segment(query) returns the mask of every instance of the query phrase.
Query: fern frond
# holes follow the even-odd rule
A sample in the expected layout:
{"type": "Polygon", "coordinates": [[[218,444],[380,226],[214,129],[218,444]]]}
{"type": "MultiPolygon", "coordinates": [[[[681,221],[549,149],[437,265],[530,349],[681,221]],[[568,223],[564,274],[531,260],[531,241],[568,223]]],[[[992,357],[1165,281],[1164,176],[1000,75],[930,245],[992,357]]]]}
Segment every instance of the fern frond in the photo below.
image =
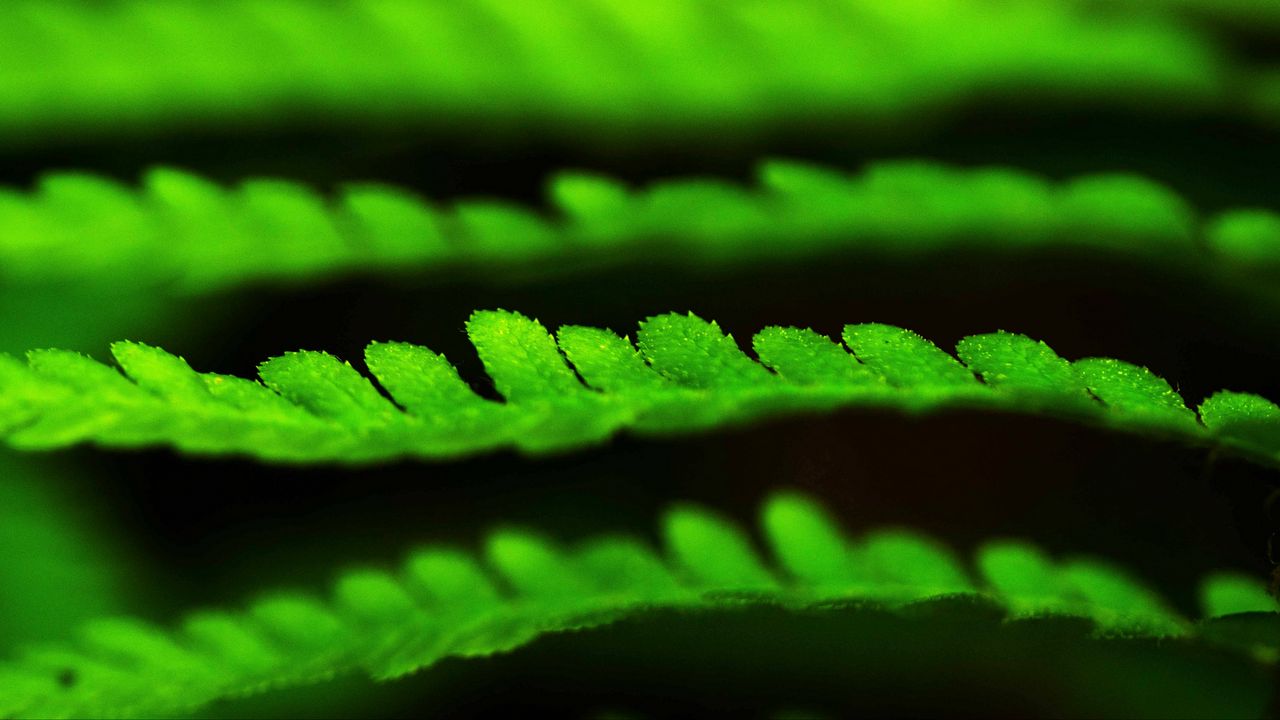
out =
{"type": "Polygon", "coordinates": [[[642,259],[681,265],[746,263],[842,252],[866,252],[896,257],[953,248],[1014,254],[1049,248],[1108,253],[1239,285],[1242,271],[1273,279],[1280,271],[1280,215],[1264,210],[1238,210],[1203,219],[1177,194],[1148,180],[1126,175],[1092,175],[1060,183],[1006,168],[962,169],[916,161],[879,162],[854,175],[778,159],[760,164],[758,186],[744,187],[706,179],[677,180],[633,190],[612,179],[579,173],[560,174],[548,187],[556,212],[549,216],[521,206],[477,200],[441,209],[394,187],[355,184],[330,201],[304,185],[276,180],[251,180],[229,189],[174,169],[152,169],[137,191],[89,174],[46,175],[34,193],[0,192],[0,276],[11,282],[127,282],[133,287],[198,290],[255,280],[298,280],[359,271],[471,271],[488,278],[504,268],[590,268],[642,259]]]}
{"type": "Polygon", "coordinates": [[[673,135],[698,127],[741,136],[788,120],[839,116],[876,121],[942,109],[978,94],[1082,99],[1134,109],[1167,103],[1231,107],[1231,83],[1249,70],[1228,57],[1228,45],[1209,32],[1141,11],[1138,1],[1104,14],[1077,2],[927,2],[894,12],[866,0],[743,3],[685,0],[640,3],[612,0],[542,3],[536,13],[522,4],[466,1],[352,0],[341,3],[259,0],[85,3],[9,0],[0,10],[0,135],[9,143],[80,134],[178,127],[191,123],[285,123],[303,113],[353,125],[426,124],[483,119],[497,130],[543,126],[566,135],[614,136],[623,131],[673,135]]]}
{"type": "MultiPolygon", "coordinates": [[[[1025,542],[988,543],[976,552],[976,577],[944,546],[915,532],[888,529],[854,540],[842,533],[819,505],[801,495],[776,494],[763,508],[761,526],[775,562],[762,558],[742,530],[708,510],[684,505],[667,513],[663,527],[667,554],[659,556],[639,541],[610,536],[567,549],[531,532],[505,531],[489,536],[481,559],[454,549],[430,548],[415,551],[397,573],[367,568],[344,573],[327,601],[296,593],[267,595],[239,612],[205,611],[190,615],[173,631],[131,619],[106,619],[85,625],[74,642],[33,648],[0,668],[0,712],[7,717],[152,716],[192,710],[215,699],[326,679],[338,673],[363,672],[381,680],[401,676],[450,657],[473,657],[512,650],[544,634],[590,628],[656,609],[707,611],[760,603],[791,608],[837,607],[851,603],[894,609],[939,597],[980,599],[1004,609],[1010,619],[1067,616],[1091,619],[1096,637],[1159,637],[1220,642],[1171,609],[1159,595],[1116,567],[1092,560],[1056,561],[1025,542]]],[[[1256,581],[1225,573],[1205,580],[1205,613],[1276,613],[1277,606],[1256,581]]],[[[1269,639],[1257,636],[1250,641],[1265,646],[1269,639]]]]}
{"type": "Polygon", "coordinates": [[[349,364],[323,352],[301,351],[270,359],[260,366],[260,381],[194,371],[183,359],[133,341],[113,344],[111,351],[124,374],[84,356],[56,349],[30,352],[26,363],[0,355],[0,433],[17,449],[50,449],[88,441],[108,447],[172,446],[191,453],[240,453],[272,461],[356,463],[405,456],[440,459],[510,447],[534,454],[597,444],[624,430],[643,435],[662,435],[732,425],[763,417],[846,408],[890,408],[913,413],[955,408],[1042,414],[1123,431],[1218,448],[1272,466],[1280,465],[1280,408],[1259,396],[1225,391],[1211,396],[1193,413],[1168,383],[1144,368],[1107,358],[1066,361],[1041,342],[1003,332],[967,337],[958,344],[959,360],[910,331],[877,323],[845,326],[843,345],[809,329],[766,327],[752,341],[760,362],[750,359],[714,322],[672,312],[641,322],[637,344],[608,330],[567,325],[553,337],[540,323],[512,311],[477,311],[466,328],[503,403],[477,396],[444,357],[410,343],[373,343],[366,349],[366,363],[391,400],[349,364]]]}

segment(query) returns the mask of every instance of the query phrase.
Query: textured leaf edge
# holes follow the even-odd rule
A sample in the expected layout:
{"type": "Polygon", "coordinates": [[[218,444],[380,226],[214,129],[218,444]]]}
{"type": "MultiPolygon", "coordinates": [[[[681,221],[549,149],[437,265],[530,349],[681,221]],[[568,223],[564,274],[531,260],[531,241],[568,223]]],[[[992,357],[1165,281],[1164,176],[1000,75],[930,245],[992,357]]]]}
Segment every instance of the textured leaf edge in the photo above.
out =
{"type": "Polygon", "coordinates": [[[442,355],[409,343],[373,343],[366,349],[366,363],[391,400],[355,368],[324,352],[300,351],[271,359],[260,366],[261,381],[193,371],[183,359],[140,343],[118,342],[111,349],[124,374],[79,354],[56,350],[32,351],[25,362],[0,355],[0,432],[15,449],[48,450],[85,442],[120,448],[168,445],[193,454],[241,454],[270,461],[362,463],[404,457],[445,459],[509,448],[534,455],[596,445],[623,431],[652,436],[709,430],[776,416],[861,408],[921,413],[951,408],[1038,414],[1221,450],[1270,466],[1280,465],[1280,407],[1256,395],[1224,391],[1212,395],[1193,413],[1168,383],[1144,368],[1112,359],[1063,360],[1042,342],[1007,332],[970,336],[957,345],[961,362],[908,330],[872,323],[845,326],[843,344],[808,329],[767,327],[752,342],[760,361],[750,358],[718,325],[691,314],[660,314],[641,323],[637,344],[608,330],[566,325],[553,337],[540,323],[512,311],[476,311],[467,327],[490,379],[506,401],[490,400],[474,392],[442,355]]]}

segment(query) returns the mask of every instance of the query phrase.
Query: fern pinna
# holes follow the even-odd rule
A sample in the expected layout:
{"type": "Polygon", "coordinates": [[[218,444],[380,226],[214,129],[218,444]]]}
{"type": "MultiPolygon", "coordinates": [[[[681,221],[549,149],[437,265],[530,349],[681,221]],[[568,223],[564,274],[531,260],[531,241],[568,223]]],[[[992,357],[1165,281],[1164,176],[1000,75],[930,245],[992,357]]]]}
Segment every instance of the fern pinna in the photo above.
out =
{"type": "Polygon", "coordinates": [[[518,274],[584,273],[641,261],[688,268],[736,267],[834,255],[916,257],[950,250],[1016,256],[1050,251],[1138,260],[1157,272],[1188,275],[1219,289],[1270,299],[1280,263],[1280,215],[1263,208],[1237,208],[1211,213],[1197,212],[1189,201],[1155,181],[1130,173],[1098,173],[1058,181],[1006,167],[963,168],[912,160],[874,162],[855,174],[800,162],[775,159],[759,162],[753,187],[707,177],[670,180],[639,189],[598,173],[561,171],[547,183],[548,211],[490,199],[460,200],[445,206],[424,200],[405,187],[351,182],[330,199],[316,187],[261,177],[230,188],[172,168],[151,168],[135,190],[98,175],[62,172],[43,175],[32,192],[0,191],[0,277],[21,285],[44,285],[72,281],[95,285],[118,284],[183,295],[255,282],[317,282],[331,276],[394,271],[441,284],[457,273],[494,283],[518,274]],[[87,247],[81,240],[87,231],[102,240],[87,247]]]}
{"type": "Polygon", "coordinates": [[[427,548],[414,551],[399,571],[353,570],[340,577],[329,601],[291,592],[265,596],[240,612],[206,611],[190,614],[175,631],[164,630],[132,619],[105,619],[83,627],[75,643],[34,648],[0,668],[0,712],[20,717],[119,717],[162,716],[193,709],[218,699],[360,671],[385,680],[410,673],[452,656],[483,656],[527,644],[542,634],[592,627],[665,608],[708,614],[760,603],[794,608],[879,607],[901,611],[935,601],[989,603],[1012,620],[1078,616],[1091,622],[1095,636],[1106,638],[1165,638],[1267,657],[1280,653],[1275,637],[1222,631],[1238,620],[1261,631],[1277,604],[1256,580],[1229,573],[1206,578],[1201,591],[1205,619],[1193,623],[1168,607],[1158,594],[1110,564],[1089,559],[1053,560],[1033,545],[1015,541],[994,541],[978,549],[972,570],[936,541],[912,532],[886,529],[855,540],[844,535],[814,501],[791,492],[774,496],[763,509],[761,522],[774,561],[764,561],[741,529],[706,510],[685,505],[672,510],[663,521],[666,555],[659,555],[636,539],[610,536],[565,549],[527,531],[502,531],[487,537],[481,559],[453,548],[427,548]]]}
{"type": "Polygon", "coordinates": [[[259,367],[262,382],[193,370],[182,359],[140,343],[116,342],[111,351],[126,375],[84,356],[60,350],[32,351],[25,364],[8,357],[0,367],[0,417],[8,443],[17,448],[48,449],[86,441],[120,447],[166,444],[195,453],[238,453],[288,462],[364,462],[406,455],[440,459],[511,447],[532,454],[598,444],[620,431],[657,435],[695,431],[773,415],[852,408],[887,408],[916,413],[951,407],[1036,413],[1223,449],[1270,466],[1280,462],[1280,407],[1256,395],[1227,391],[1213,394],[1193,413],[1165,381],[1144,368],[1113,359],[1063,360],[1042,342],[1004,332],[966,337],[956,348],[964,364],[908,330],[874,323],[845,326],[842,345],[812,330],[776,327],[763,329],[751,342],[760,361],[751,360],[721,328],[692,314],[657,315],[641,323],[637,348],[626,338],[599,328],[564,326],[553,337],[540,323],[512,311],[479,311],[466,328],[503,403],[477,396],[444,357],[409,343],[379,342],[368,345],[364,361],[391,399],[347,363],[323,352],[299,351],[268,360],[259,367]]]}
{"type": "Polygon", "coordinates": [[[0,93],[10,100],[0,112],[0,127],[9,145],[39,143],[57,132],[125,134],[140,127],[160,133],[194,123],[288,126],[299,110],[348,125],[397,124],[443,132],[478,116],[504,136],[533,125],[572,139],[626,137],[629,131],[653,138],[747,136],[831,114],[873,126],[992,96],[1010,105],[1020,92],[1049,101],[1065,96],[1131,108],[1134,94],[1148,103],[1176,102],[1234,114],[1276,117],[1275,77],[1210,29],[1177,17],[1198,14],[1241,25],[1234,15],[1275,25],[1276,12],[1258,2],[1251,13],[1220,9],[1216,1],[1169,2],[1161,13],[1136,0],[1110,3],[1111,13],[1091,12],[1087,2],[925,2],[897,14],[866,0],[732,3],[678,0],[639,5],[613,0],[562,2],[547,10],[480,1],[359,0],[327,5],[294,0],[162,3],[125,0],[107,5],[13,0],[0,13],[0,93]],[[51,26],[76,41],[51,42],[44,35],[51,26]]]}

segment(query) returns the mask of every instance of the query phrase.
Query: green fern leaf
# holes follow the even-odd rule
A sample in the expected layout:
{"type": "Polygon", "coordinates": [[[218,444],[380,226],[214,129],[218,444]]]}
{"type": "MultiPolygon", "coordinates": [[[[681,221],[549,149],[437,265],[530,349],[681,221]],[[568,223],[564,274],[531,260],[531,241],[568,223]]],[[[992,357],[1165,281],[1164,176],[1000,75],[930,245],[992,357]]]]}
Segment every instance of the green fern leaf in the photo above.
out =
{"type": "Polygon", "coordinates": [[[1062,360],[1044,343],[1006,332],[967,337],[957,347],[962,362],[908,330],[877,324],[848,325],[842,333],[849,350],[811,330],[766,327],[752,341],[762,361],[751,360],[729,334],[692,314],[659,315],[641,323],[637,346],[610,331],[569,325],[554,337],[540,323],[512,311],[479,311],[466,327],[504,403],[475,395],[445,358],[421,347],[403,343],[372,343],[365,352],[369,367],[391,400],[350,365],[322,352],[296,352],[266,361],[260,368],[261,382],[193,371],[182,359],[137,343],[116,343],[111,349],[124,374],[78,354],[55,350],[33,351],[25,365],[10,358],[0,362],[0,430],[14,448],[47,450],[87,441],[110,447],[169,445],[187,452],[248,454],[267,460],[298,462],[362,462],[398,457],[446,458],[510,447],[534,454],[595,445],[622,431],[656,435],[733,425],[761,417],[844,408],[894,408],[914,413],[944,407],[1040,414],[1224,450],[1270,466],[1280,465],[1280,408],[1259,396],[1223,391],[1204,401],[1198,417],[1166,383],[1144,368],[1109,359],[1062,360]]]}
{"type": "MultiPolygon", "coordinates": [[[[328,601],[291,593],[264,596],[240,612],[203,611],[188,616],[176,630],[164,630],[133,619],[105,619],[85,625],[74,642],[33,647],[0,668],[0,712],[13,717],[154,716],[190,711],[214,700],[358,671],[387,680],[447,659],[510,651],[543,634],[590,628],[660,608],[708,612],[760,603],[798,609],[856,602],[892,610],[937,597],[984,598],[1014,617],[1053,615],[1091,619],[1098,637],[1177,637],[1240,648],[1235,639],[1199,632],[1209,624],[1193,623],[1171,610],[1158,595],[1122,571],[1097,561],[1055,561],[1025,542],[991,543],[978,552],[976,578],[949,550],[923,535],[902,530],[881,531],[856,540],[846,537],[816,502],[791,492],[774,496],[762,510],[762,527],[776,564],[763,558],[740,528],[704,509],[684,505],[669,512],[664,523],[665,558],[633,539],[608,536],[568,549],[529,532],[507,530],[489,536],[482,561],[455,550],[428,548],[413,552],[400,571],[352,570],[340,576],[328,601]]],[[[1278,608],[1257,582],[1230,573],[1208,577],[1203,592],[1207,614],[1276,613],[1278,608]]],[[[1276,647],[1266,637],[1250,640],[1260,647],[1276,647]]]]}
{"type": "MultiPolygon", "coordinates": [[[[1267,111],[1266,103],[1232,102],[1254,73],[1210,27],[1171,20],[1140,2],[1111,3],[1107,13],[1075,2],[920,3],[907,12],[886,12],[866,0],[734,3],[673,0],[656,7],[622,2],[555,3],[535,14],[521,4],[468,1],[452,3],[364,0],[334,4],[279,0],[268,5],[238,0],[211,5],[189,0],[159,4],[128,0],[108,5],[11,0],[0,12],[0,125],[6,145],[48,139],[55,130],[64,135],[182,127],[190,122],[284,124],[300,109],[346,126],[397,123],[411,126],[482,118],[500,133],[536,126],[570,137],[615,137],[622,133],[673,137],[693,126],[739,137],[790,121],[836,116],[879,121],[938,112],[973,97],[1067,97],[1130,108],[1151,104],[1205,105],[1229,113],[1267,111]],[[60,42],[47,41],[48,28],[57,28],[60,42]],[[964,53],[950,52],[963,40],[964,53]]],[[[1220,13],[1229,17],[1275,16],[1256,2],[1250,12],[1220,13]]],[[[1212,13],[1213,3],[1197,2],[1196,9],[1212,13]]]]}
{"type": "Polygon", "coordinates": [[[484,270],[482,277],[501,277],[504,266],[528,272],[569,267],[580,271],[639,258],[686,266],[725,265],[852,251],[896,257],[957,247],[1013,254],[1039,249],[1088,247],[1119,258],[1137,257],[1155,269],[1195,273],[1226,291],[1258,293],[1270,299],[1280,261],[1274,250],[1280,216],[1264,210],[1237,210],[1202,218],[1182,198],[1155,183],[1130,176],[1088,176],[1057,184],[1024,172],[995,168],[961,170],[930,163],[892,162],[874,164],[856,176],[774,159],[759,166],[760,186],[745,188],[699,179],[674,180],[637,190],[595,176],[561,175],[550,183],[553,214],[485,200],[467,200],[439,209],[398,188],[364,184],[349,186],[331,203],[306,186],[275,180],[251,180],[229,190],[176,170],[152,170],[137,191],[83,173],[47,175],[33,194],[0,193],[0,277],[15,283],[80,282],[194,292],[257,279],[308,280],[339,273],[420,271],[439,275],[462,268],[484,270]]]}

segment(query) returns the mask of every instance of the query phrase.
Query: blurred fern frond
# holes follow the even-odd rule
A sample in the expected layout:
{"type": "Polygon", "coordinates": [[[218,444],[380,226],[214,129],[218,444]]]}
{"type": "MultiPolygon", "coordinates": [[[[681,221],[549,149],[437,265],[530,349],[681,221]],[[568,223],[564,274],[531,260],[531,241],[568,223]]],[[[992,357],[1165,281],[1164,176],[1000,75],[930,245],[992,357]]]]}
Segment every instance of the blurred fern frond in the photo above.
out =
{"type": "MultiPolygon", "coordinates": [[[[190,711],[213,700],[293,684],[317,682],[341,673],[362,672],[380,680],[401,676],[449,657],[472,657],[513,650],[544,634],[590,628],[660,608],[707,612],[760,603],[798,609],[851,604],[896,609],[934,598],[991,603],[1012,619],[1064,616],[1090,619],[1096,636],[1118,638],[1156,637],[1209,642],[1231,650],[1257,653],[1267,648],[1268,637],[1229,640],[1210,631],[1214,623],[1194,623],[1176,613],[1155,592],[1116,567],[1091,559],[1056,561],[1026,542],[989,542],[976,553],[977,578],[950,551],[927,537],[905,530],[877,531],[854,541],[841,532],[820,506],[803,496],[787,493],[774,496],[763,508],[761,526],[775,562],[765,561],[740,528],[707,510],[683,505],[668,513],[662,526],[668,552],[662,557],[637,540],[610,536],[567,549],[534,533],[508,530],[488,536],[481,559],[455,549],[431,548],[416,551],[398,572],[369,569],[344,572],[328,601],[294,593],[269,594],[237,612],[207,611],[190,614],[177,630],[165,630],[135,619],[106,619],[86,625],[73,642],[35,647],[0,668],[0,711],[7,717],[139,717],[190,711]]],[[[1231,573],[1208,577],[1203,590],[1206,617],[1231,614],[1246,621],[1270,619],[1278,609],[1260,584],[1231,573]]]]}
{"type": "MultiPolygon", "coordinates": [[[[61,2],[10,0],[0,8],[0,136],[2,143],[212,124],[283,124],[306,114],[344,125],[432,125],[479,118],[498,131],[541,126],[566,136],[613,137],[624,131],[673,136],[701,126],[709,136],[748,134],[789,120],[840,117],[876,122],[940,111],[973,97],[1068,99],[1135,109],[1209,107],[1235,112],[1250,109],[1236,89],[1256,71],[1231,55],[1230,44],[1178,12],[1158,12],[1136,0],[1098,5],[1070,0],[937,0],[890,6],[864,0],[817,2],[681,0],[635,3],[612,0],[570,0],[532,5],[476,1],[353,0],[333,4],[286,0],[61,2]]],[[[1252,14],[1273,18],[1262,2],[1252,14]]]]}
{"type": "Polygon", "coordinates": [[[507,269],[521,272],[595,268],[638,261],[713,268],[850,252],[898,258],[951,249],[1012,255],[1052,249],[1136,259],[1157,269],[1170,268],[1230,286],[1273,288],[1280,277],[1280,216],[1273,211],[1241,209],[1203,218],[1175,193],[1142,177],[1120,174],[1083,176],[1061,183],[1007,168],[961,169],[919,161],[878,162],[856,175],[777,159],[762,163],[756,188],[703,178],[662,182],[634,190],[611,178],[581,173],[561,173],[548,186],[555,213],[550,215],[511,203],[472,199],[441,209],[399,188],[352,184],[332,200],[299,183],[254,179],[230,189],[186,173],[162,168],[149,172],[138,190],[80,172],[44,176],[35,192],[0,192],[0,279],[19,285],[66,282],[192,292],[259,280],[300,281],[353,272],[418,272],[495,278],[507,269]]]}
{"type": "Polygon", "coordinates": [[[1144,368],[1111,359],[1064,360],[1043,343],[1005,332],[966,337],[956,348],[964,364],[911,331],[880,324],[847,325],[843,345],[809,329],[770,327],[757,334],[752,343],[759,361],[750,358],[713,322],[671,312],[641,322],[637,345],[607,329],[562,326],[554,338],[538,321],[508,311],[477,311],[467,324],[468,333],[503,403],[477,395],[443,356],[408,343],[376,342],[366,348],[365,362],[390,399],[350,365],[323,352],[301,351],[270,359],[260,366],[261,381],[194,371],[183,359],[137,342],[114,343],[111,351],[125,374],[77,353],[55,350],[32,351],[26,363],[0,355],[0,431],[14,448],[52,450],[87,441],[112,448],[168,445],[193,454],[238,453],[273,461],[358,463],[405,456],[442,459],[513,447],[533,455],[599,444],[621,431],[661,436],[725,427],[767,417],[850,408],[886,408],[915,413],[950,408],[1041,414],[1153,437],[1218,448],[1272,466],[1280,464],[1280,407],[1256,395],[1224,391],[1211,396],[1193,413],[1168,383],[1144,368]]]}

